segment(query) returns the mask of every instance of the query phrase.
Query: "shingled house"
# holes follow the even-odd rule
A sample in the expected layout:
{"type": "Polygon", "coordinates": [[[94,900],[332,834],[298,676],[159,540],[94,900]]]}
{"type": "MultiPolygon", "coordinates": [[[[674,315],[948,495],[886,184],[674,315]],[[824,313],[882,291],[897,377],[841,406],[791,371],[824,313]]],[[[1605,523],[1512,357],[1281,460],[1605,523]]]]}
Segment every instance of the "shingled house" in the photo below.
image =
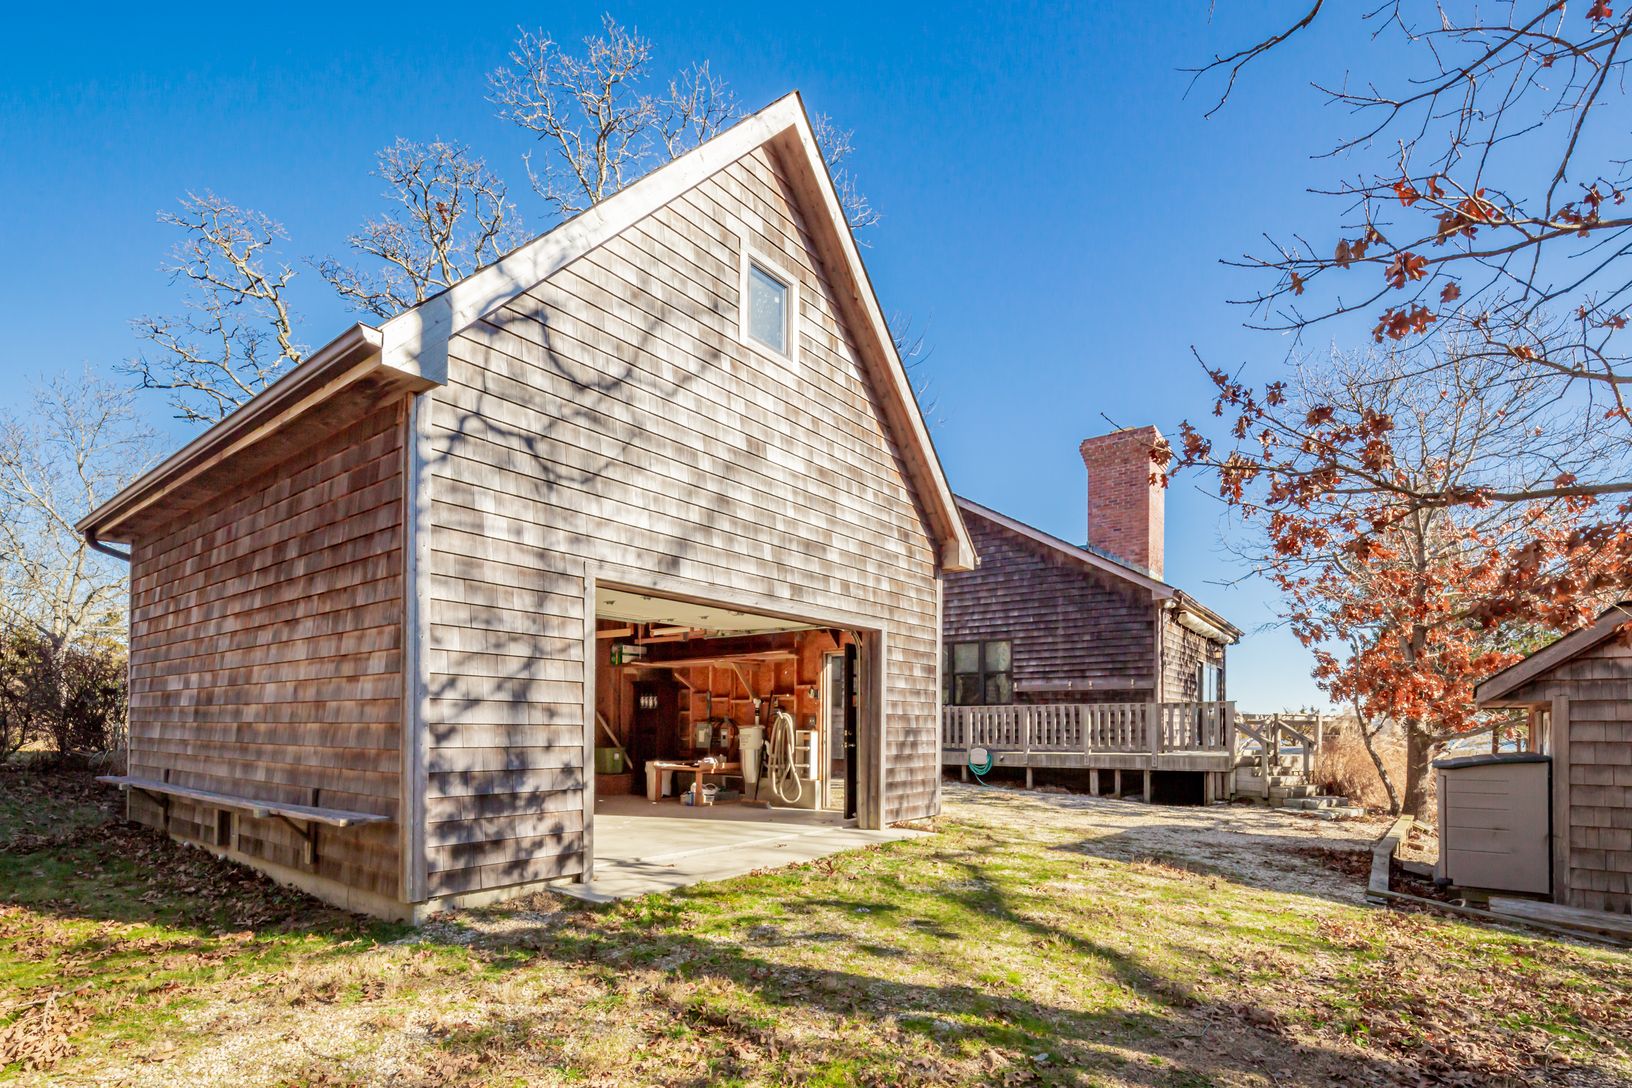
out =
{"type": "MultiPolygon", "coordinates": [[[[798,96],[787,97],[379,328],[353,327],[79,523],[87,538],[131,545],[130,687],[129,815],[358,910],[400,918],[513,893],[539,881],[590,879],[596,858],[594,749],[608,733],[636,759],[734,757],[737,728],[786,710],[818,745],[821,720],[841,721],[844,804],[864,829],[931,815],[939,806],[937,700],[941,575],[973,566],[974,554],[798,96]],[[691,694],[666,700],[637,686],[648,682],[691,694]]],[[[828,764],[818,748],[807,761],[813,783],[828,764]]]]}
{"type": "Polygon", "coordinates": [[[1079,449],[1087,471],[1087,543],[1070,543],[964,497],[956,500],[981,558],[976,570],[947,575],[943,617],[943,740],[947,763],[960,762],[971,745],[992,748],[1004,764],[1088,770],[1201,773],[1204,796],[1225,793],[1232,754],[1226,683],[1226,648],[1242,634],[1225,619],[1163,579],[1165,489],[1151,478],[1150,450],[1161,438],[1154,427],[1143,427],[1088,438],[1079,449]]]}

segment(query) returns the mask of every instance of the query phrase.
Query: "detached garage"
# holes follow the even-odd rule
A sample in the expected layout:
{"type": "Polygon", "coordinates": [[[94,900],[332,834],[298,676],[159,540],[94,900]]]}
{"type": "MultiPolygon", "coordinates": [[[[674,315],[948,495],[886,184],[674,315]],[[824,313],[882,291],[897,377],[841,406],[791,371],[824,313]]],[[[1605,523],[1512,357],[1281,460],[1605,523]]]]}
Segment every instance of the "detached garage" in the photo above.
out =
{"type": "Polygon", "coordinates": [[[501,897],[544,881],[590,879],[594,868],[595,748],[621,746],[658,760],[706,722],[768,726],[781,709],[804,731],[822,801],[871,829],[938,811],[941,575],[974,565],[971,547],[799,101],[792,95],[382,327],[351,329],[79,524],[89,540],[129,544],[132,564],[130,769],[116,783],[128,791],[130,817],[251,864],[349,908],[410,919],[441,906],[501,897]],[[648,733],[625,695],[648,680],[675,685],[672,711],[648,733]]]}
{"type": "MultiPolygon", "coordinates": [[[[1527,867],[1530,857],[1551,855],[1551,900],[1569,907],[1632,914],[1632,649],[1618,635],[1632,619],[1632,601],[1606,610],[1594,624],[1566,636],[1479,684],[1474,695],[1480,707],[1526,709],[1533,755],[1451,762],[1448,773],[1487,794],[1483,800],[1465,790],[1441,801],[1442,852],[1460,849],[1505,849],[1521,835],[1538,832],[1551,844],[1522,847],[1501,862],[1500,879],[1509,881],[1527,867]],[[1537,766],[1540,757],[1551,766],[1537,766]]],[[[1547,881],[1535,873],[1526,882],[1493,885],[1547,893],[1547,881]]]]}

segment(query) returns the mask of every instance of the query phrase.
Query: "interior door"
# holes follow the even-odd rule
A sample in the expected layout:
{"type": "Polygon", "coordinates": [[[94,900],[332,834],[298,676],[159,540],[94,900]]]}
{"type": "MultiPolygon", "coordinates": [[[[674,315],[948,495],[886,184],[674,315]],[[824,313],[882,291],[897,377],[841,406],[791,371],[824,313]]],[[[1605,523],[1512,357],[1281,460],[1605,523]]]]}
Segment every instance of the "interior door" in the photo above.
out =
{"type": "Polygon", "coordinates": [[[671,680],[647,679],[633,683],[634,707],[631,730],[630,756],[637,782],[643,782],[646,761],[654,759],[671,759],[677,757],[679,748],[678,727],[678,685],[671,680]]]}

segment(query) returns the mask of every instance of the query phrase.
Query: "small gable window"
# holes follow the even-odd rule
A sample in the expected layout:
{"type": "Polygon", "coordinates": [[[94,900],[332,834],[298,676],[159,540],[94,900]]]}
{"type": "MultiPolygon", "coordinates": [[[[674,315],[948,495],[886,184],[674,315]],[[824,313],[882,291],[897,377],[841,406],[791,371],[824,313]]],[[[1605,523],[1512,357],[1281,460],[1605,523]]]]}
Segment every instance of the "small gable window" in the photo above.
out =
{"type": "Polygon", "coordinates": [[[780,355],[787,356],[789,340],[790,289],[788,284],[764,267],[756,260],[750,260],[748,274],[747,332],[752,339],[780,355]]]}
{"type": "Polygon", "coordinates": [[[800,286],[798,280],[771,254],[754,245],[746,232],[739,233],[740,281],[738,336],[740,341],[768,359],[782,365],[764,368],[767,372],[786,379],[792,377],[789,365],[799,361],[800,286]]]}

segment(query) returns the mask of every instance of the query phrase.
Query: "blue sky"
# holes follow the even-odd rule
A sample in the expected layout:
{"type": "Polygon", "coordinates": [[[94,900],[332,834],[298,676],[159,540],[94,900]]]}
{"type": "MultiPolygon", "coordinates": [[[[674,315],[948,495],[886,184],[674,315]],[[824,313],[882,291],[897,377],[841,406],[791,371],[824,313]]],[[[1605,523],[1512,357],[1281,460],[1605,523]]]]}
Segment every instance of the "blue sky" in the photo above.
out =
{"type": "MultiPolygon", "coordinates": [[[[868,264],[886,309],[909,316],[931,344],[936,443],[955,489],[1070,540],[1083,538],[1085,483],[1076,443],[1111,426],[1153,423],[1171,434],[1180,419],[1208,414],[1208,388],[1190,353],[1266,375],[1286,356],[1287,342],[1241,328],[1245,313],[1225,300],[1248,293],[1254,281],[1218,261],[1257,247],[1263,230],[1318,223],[1319,206],[1303,190],[1332,170],[1310,160],[1340,121],[1306,85],[1329,46],[1318,31],[1252,73],[1219,116],[1202,117],[1211,100],[1179,71],[1264,29],[1256,5],[1091,5],[1030,8],[980,4],[804,6],[621,3],[612,13],[655,41],[658,71],[707,58],[750,107],[794,89],[855,134],[854,172],[885,218],[871,234],[868,264]]],[[[399,5],[210,9],[183,15],[13,16],[0,75],[0,135],[3,139],[0,299],[0,386],[13,398],[28,379],[86,365],[108,367],[134,352],[130,318],[174,309],[175,294],[157,268],[174,238],[154,217],[187,189],[210,189],[283,222],[292,260],[340,253],[346,233],[381,206],[371,156],[397,137],[461,139],[484,154],[543,226],[544,207],[527,193],[519,157],[529,144],[484,102],[485,73],[502,62],[519,23],[574,40],[595,29],[601,7],[584,5],[399,5]]],[[[1230,693],[1250,710],[1318,702],[1305,654],[1284,632],[1259,630],[1274,617],[1263,584],[1228,585],[1243,573],[1221,546],[1222,510],[1186,480],[1168,495],[1167,576],[1250,631],[1231,659],[1230,693]]],[[[292,296],[309,345],[321,344],[352,319],[309,268],[292,296]]],[[[155,393],[148,406],[173,445],[188,437],[155,393]]]]}

